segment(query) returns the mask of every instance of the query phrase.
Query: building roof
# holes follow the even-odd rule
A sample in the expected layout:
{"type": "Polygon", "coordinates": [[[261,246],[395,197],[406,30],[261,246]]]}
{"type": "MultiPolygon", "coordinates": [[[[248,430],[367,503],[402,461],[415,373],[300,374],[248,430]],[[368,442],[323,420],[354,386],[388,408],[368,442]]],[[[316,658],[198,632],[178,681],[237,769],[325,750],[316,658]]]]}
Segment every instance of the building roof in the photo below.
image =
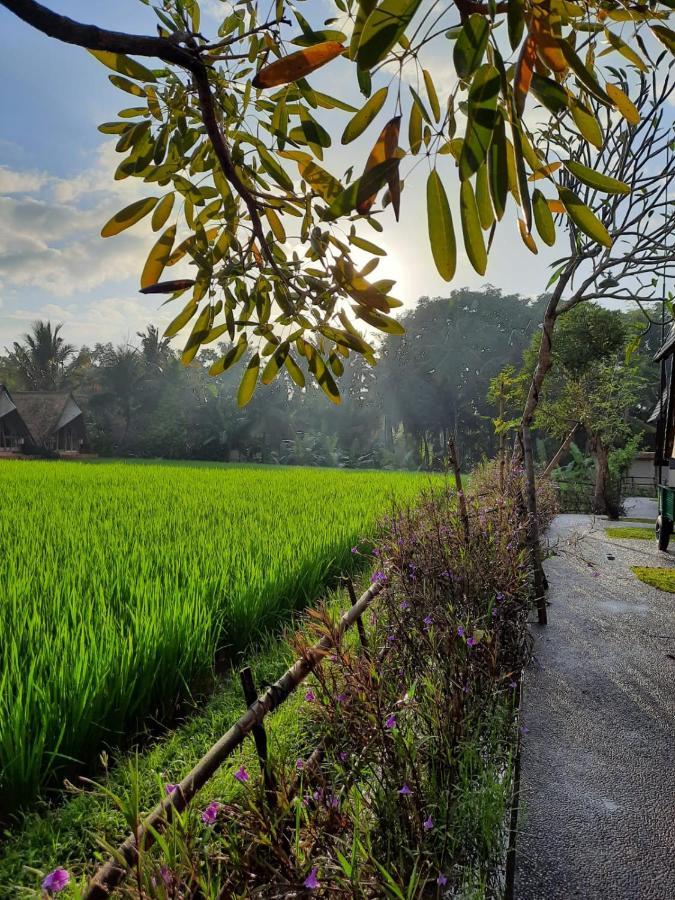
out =
{"type": "Polygon", "coordinates": [[[657,362],[671,355],[675,350],[675,327],[671,327],[670,333],[664,343],[659,349],[654,356],[653,359],[657,362]]]}
{"type": "Polygon", "coordinates": [[[46,444],[50,436],[56,431],[81,414],[81,410],[70,393],[62,392],[14,391],[10,397],[36,445],[42,446],[46,444]]]}

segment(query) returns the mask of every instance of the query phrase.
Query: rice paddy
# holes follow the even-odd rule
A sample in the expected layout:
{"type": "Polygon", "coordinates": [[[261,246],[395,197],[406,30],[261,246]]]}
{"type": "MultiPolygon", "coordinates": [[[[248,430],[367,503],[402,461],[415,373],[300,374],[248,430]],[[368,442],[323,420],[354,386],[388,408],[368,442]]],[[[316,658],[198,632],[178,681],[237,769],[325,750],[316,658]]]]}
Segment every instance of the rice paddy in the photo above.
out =
{"type": "Polygon", "coordinates": [[[0,809],[8,812],[27,803],[76,763],[89,763],[101,749],[119,744],[140,724],[165,719],[185,696],[206,686],[217,658],[230,657],[291,611],[314,599],[335,574],[349,570],[360,557],[350,549],[373,533],[392,503],[409,504],[429,481],[425,476],[404,473],[264,467],[109,462],[93,464],[0,461],[0,809]]]}

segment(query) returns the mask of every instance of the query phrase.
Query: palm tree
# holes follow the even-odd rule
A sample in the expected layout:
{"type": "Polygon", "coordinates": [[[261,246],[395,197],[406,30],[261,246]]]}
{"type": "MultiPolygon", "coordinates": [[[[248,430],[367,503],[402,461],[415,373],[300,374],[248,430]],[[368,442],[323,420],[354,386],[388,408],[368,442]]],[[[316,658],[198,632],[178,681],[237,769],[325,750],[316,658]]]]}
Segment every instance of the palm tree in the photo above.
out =
{"type": "Polygon", "coordinates": [[[55,390],[62,386],[70,371],[69,360],[75,353],[75,347],[65,342],[60,335],[62,324],[57,324],[52,328],[51,321],[36,320],[31,326],[31,331],[23,336],[23,342],[14,342],[10,358],[25,388],[33,390],[55,390]]]}

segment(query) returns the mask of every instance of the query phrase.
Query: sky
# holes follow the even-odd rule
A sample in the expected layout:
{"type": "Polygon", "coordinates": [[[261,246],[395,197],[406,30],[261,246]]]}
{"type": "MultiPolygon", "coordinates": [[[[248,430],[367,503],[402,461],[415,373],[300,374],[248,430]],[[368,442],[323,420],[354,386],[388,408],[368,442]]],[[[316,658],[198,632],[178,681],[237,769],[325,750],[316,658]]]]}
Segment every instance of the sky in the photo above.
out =
{"type": "MultiPolygon", "coordinates": [[[[64,323],[63,334],[71,343],[92,345],[98,341],[127,342],[150,322],[165,326],[174,314],[160,309],[158,299],[138,294],[138,278],[154,236],[146,221],[114,238],[101,239],[100,228],[115,212],[146,193],[147,187],[134,179],[112,180],[120,158],[114,151],[114,139],[96,131],[101,122],[114,120],[119,109],[129,105],[129,97],[110,85],[106,69],[82,48],[60,43],[37,32],[0,6],[0,297],[0,351],[22,335],[37,317],[64,323]]],[[[391,211],[383,218],[384,234],[361,230],[387,250],[389,255],[378,268],[378,276],[398,279],[393,294],[411,308],[422,295],[447,296],[456,288],[493,284],[505,292],[536,296],[544,290],[554,252],[542,246],[536,258],[523,246],[513,220],[498,228],[485,277],[473,272],[459,241],[458,269],[450,285],[437,275],[428,245],[425,197],[426,170],[421,164],[405,183],[400,224],[395,222],[391,211]]],[[[155,15],[138,0],[51,0],[50,8],[82,21],[129,32],[154,34],[155,15]]],[[[335,135],[336,149],[326,157],[325,166],[339,175],[351,164],[359,171],[377,135],[375,126],[347,148],[339,147],[339,137],[350,114],[322,111],[316,117],[335,135]]],[[[202,32],[214,35],[224,3],[206,0],[203,6],[202,32]]],[[[317,73],[310,80],[321,90],[331,90],[330,76],[317,73]]],[[[349,87],[338,95],[360,106],[358,91],[349,87]]],[[[455,192],[449,187],[457,231],[460,225],[455,192]]]]}

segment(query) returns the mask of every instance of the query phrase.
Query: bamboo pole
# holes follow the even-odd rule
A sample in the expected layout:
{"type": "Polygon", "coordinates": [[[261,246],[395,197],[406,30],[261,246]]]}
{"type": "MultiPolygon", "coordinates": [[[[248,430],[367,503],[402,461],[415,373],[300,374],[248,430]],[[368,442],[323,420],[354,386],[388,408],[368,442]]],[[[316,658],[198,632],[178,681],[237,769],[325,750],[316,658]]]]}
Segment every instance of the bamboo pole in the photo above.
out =
{"type": "MultiPolygon", "coordinates": [[[[299,659],[249,707],[245,714],[219,739],[168,796],[162,800],[139,826],[135,834],[129,835],[109,860],[99,869],[90,882],[83,896],[85,900],[103,900],[111,895],[137,861],[139,843],[142,850],[147,850],[154,842],[156,834],[161,834],[171,820],[173,812],[182,812],[197,793],[215,773],[223,762],[263,720],[266,716],[284,702],[316,667],[333,647],[333,637],[326,635],[309,650],[306,656],[299,659]]],[[[342,616],[337,627],[335,642],[339,642],[345,631],[355,623],[366,610],[372,601],[383,589],[383,582],[371,586],[342,616]]]]}

